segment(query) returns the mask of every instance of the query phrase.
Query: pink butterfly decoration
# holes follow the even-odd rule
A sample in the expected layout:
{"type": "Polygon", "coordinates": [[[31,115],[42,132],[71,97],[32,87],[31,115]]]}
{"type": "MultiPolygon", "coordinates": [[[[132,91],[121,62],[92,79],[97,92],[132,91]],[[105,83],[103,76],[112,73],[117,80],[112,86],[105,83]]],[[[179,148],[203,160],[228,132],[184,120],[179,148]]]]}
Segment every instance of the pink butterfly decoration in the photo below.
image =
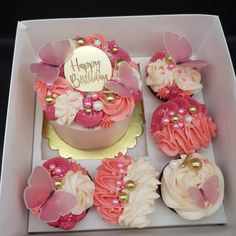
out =
{"type": "Polygon", "coordinates": [[[209,177],[201,188],[194,187],[190,187],[188,190],[189,193],[191,197],[195,202],[196,206],[202,209],[204,209],[205,205],[205,202],[209,202],[207,203],[214,204],[218,200],[219,196],[218,187],[219,189],[219,180],[218,176],[214,175],[210,177],[209,177]]]}
{"type": "Polygon", "coordinates": [[[75,207],[77,203],[77,199],[73,194],[63,191],[59,190],[55,190],[53,186],[53,182],[49,174],[45,168],[40,166],[37,166],[29,179],[28,184],[29,185],[24,191],[24,201],[26,206],[29,210],[33,210],[38,208],[40,209],[39,216],[40,219],[46,222],[54,222],[58,220],[60,216],[63,216],[69,213],[71,209],[75,207]]]}
{"type": "Polygon", "coordinates": [[[60,41],[50,42],[44,45],[39,51],[39,56],[42,61],[39,63],[34,63],[30,65],[30,71],[35,74],[37,78],[38,78],[48,85],[52,85],[53,82],[58,78],[60,71],[60,67],[64,64],[66,59],[69,54],[71,48],[69,40],[64,40],[60,41]]]}
{"type": "Polygon", "coordinates": [[[119,68],[118,75],[119,81],[112,80],[108,80],[105,84],[104,87],[108,89],[122,97],[132,97],[133,92],[135,92],[139,90],[138,78],[137,77],[134,73],[132,68],[131,68],[127,62],[123,62],[120,66],[119,68]]]}
{"type": "Polygon", "coordinates": [[[206,66],[207,64],[205,61],[201,60],[190,60],[190,58],[192,54],[192,49],[190,45],[187,40],[183,37],[179,36],[178,34],[167,31],[164,35],[164,41],[165,47],[168,53],[173,59],[176,64],[181,64],[181,66],[186,67],[193,67],[200,68],[206,66]]]}

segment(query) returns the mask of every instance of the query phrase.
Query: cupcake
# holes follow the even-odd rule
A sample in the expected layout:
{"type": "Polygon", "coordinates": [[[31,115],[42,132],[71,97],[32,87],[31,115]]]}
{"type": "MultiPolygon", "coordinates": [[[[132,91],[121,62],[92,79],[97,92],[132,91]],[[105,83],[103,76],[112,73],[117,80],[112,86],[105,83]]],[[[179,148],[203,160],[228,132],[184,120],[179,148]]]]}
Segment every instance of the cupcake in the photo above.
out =
{"type": "Polygon", "coordinates": [[[102,149],[115,143],[121,139],[125,134],[129,126],[135,106],[141,101],[141,80],[137,65],[131,59],[128,53],[124,50],[114,41],[107,41],[104,36],[96,34],[82,38],[78,37],[59,41],[49,42],[42,46],[39,52],[39,63],[32,63],[29,68],[36,78],[35,87],[42,110],[57,134],[64,142],[76,148],[87,150],[93,150],[102,149]]]}
{"type": "Polygon", "coordinates": [[[201,60],[189,60],[192,55],[192,50],[190,45],[186,39],[182,37],[177,34],[170,32],[165,32],[164,37],[165,50],[156,53],[150,60],[147,66],[146,71],[146,83],[154,94],[160,99],[164,101],[170,100],[174,98],[184,97],[188,97],[193,95],[200,91],[202,87],[201,80],[200,68],[206,65],[206,62],[201,60]]]}
{"type": "Polygon", "coordinates": [[[171,160],[168,165],[164,168],[161,180],[161,195],[163,200],[167,207],[169,207],[182,217],[188,220],[197,220],[214,214],[222,204],[224,195],[224,181],[222,173],[218,167],[203,156],[197,153],[194,153],[190,155],[181,155],[181,159],[171,160]]]}
{"type": "Polygon", "coordinates": [[[216,125],[208,114],[206,107],[195,100],[190,98],[176,98],[164,103],[157,107],[152,116],[151,127],[151,131],[153,138],[158,146],[162,152],[169,156],[175,156],[178,154],[193,153],[200,149],[201,147],[208,148],[212,138],[216,136],[216,125]]]}
{"type": "Polygon", "coordinates": [[[28,185],[24,191],[24,201],[26,206],[30,211],[34,215],[51,226],[67,230],[71,229],[86,216],[88,209],[93,205],[94,189],[94,185],[86,169],[82,167],[77,163],[61,157],[56,157],[47,161],[41,166],[37,166],[34,170],[28,181],[28,185]]]}
{"type": "Polygon", "coordinates": [[[125,156],[120,153],[116,158],[107,158],[102,161],[102,165],[97,168],[97,173],[94,179],[95,187],[94,205],[95,205],[98,212],[104,221],[110,224],[117,224],[122,227],[135,228],[142,228],[148,226],[150,221],[149,216],[155,209],[154,200],[160,197],[156,192],[158,187],[159,181],[157,180],[158,174],[150,162],[141,157],[134,161],[130,156],[125,156]]]}

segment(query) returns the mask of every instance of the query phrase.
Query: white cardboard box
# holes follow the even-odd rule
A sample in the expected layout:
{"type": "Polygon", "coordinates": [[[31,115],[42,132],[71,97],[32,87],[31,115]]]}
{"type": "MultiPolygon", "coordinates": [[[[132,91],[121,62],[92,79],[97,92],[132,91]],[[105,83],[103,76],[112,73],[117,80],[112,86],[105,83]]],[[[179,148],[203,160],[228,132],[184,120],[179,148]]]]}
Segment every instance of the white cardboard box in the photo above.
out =
{"type": "MultiPolygon", "coordinates": [[[[59,39],[70,38],[77,34],[86,35],[100,33],[109,39],[116,39],[119,45],[131,53],[135,60],[140,61],[145,65],[145,61],[157,51],[163,49],[162,33],[167,29],[185,35],[193,48],[194,54],[199,58],[206,60],[209,64],[203,72],[203,82],[204,86],[203,95],[204,101],[208,107],[211,114],[218,125],[218,135],[213,144],[213,149],[209,149],[209,155],[215,160],[222,170],[225,177],[226,191],[224,204],[227,221],[226,225],[183,227],[186,223],[179,227],[167,227],[168,224],[158,225],[164,228],[158,228],[153,225],[151,229],[133,230],[96,231],[80,232],[81,235],[111,235],[121,234],[131,235],[135,234],[144,235],[148,234],[153,235],[190,235],[236,235],[235,219],[236,215],[235,207],[236,193],[236,186],[234,182],[234,173],[236,165],[234,154],[236,150],[234,143],[236,136],[235,116],[236,118],[235,76],[221,25],[218,16],[202,15],[169,15],[167,16],[144,16],[122,17],[43,20],[18,22],[13,64],[6,129],[1,182],[0,203],[0,231],[2,236],[27,235],[28,227],[28,212],[24,206],[22,195],[32,168],[32,157],[39,159],[43,157],[35,157],[35,136],[34,132],[35,124],[35,94],[33,88],[34,81],[28,69],[31,62],[35,61],[38,48],[45,42],[59,39]]],[[[146,105],[145,112],[147,125],[154,103],[146,96],[146,105]]],[[[213,220],[213,224],[226,222],[223,207],[219,214],[220,220],[213,220]]],[[[150,151],[151,141],[147,143],[147,152],[151,159],[150,151]]],[[[86,217],[84,223],[97,225],[98,221],[90,223],[86,217]]],[[[211,224],[206,218],[202,224],[211,224]]],[[[165,218],[164,213],[157,216],[165,218]]],[[[150,138],[146,131],[146,140],[150,138]]],[[[97,227],[96,229],[106,229],[97,227]]]]}

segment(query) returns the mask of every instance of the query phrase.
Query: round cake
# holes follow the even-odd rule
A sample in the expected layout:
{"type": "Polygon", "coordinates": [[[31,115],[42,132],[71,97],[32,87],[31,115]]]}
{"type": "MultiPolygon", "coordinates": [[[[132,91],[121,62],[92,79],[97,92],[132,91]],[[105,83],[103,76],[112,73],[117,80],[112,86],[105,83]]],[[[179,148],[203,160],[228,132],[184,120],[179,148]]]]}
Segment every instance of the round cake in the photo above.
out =
{"type": "Polygon", "coordinates": [[[54,157],[47,161],[41,166],[37,166],[34,170],[28,181],[28,185],[24,191],[24,201],[26,206],[31,212],[34,215],[51,226],[67,230],[72,228],[85,217],[89,208],[92,207],[95,187],[86,169],[82,167],[77,163],[61,157],[54,157]]]}
{"type": "Polygon", "coordinates": [[[142,228],[148,226],[150,221],[150,214],[154,212],[155,208],[154,200],[160,197],[156,192],[159,184],[160,184],[158,180],[159,173],[155,171],[153,165],[148,161],[141,157],[134,161],[130,156],[125,156],[120,153],[116,158],[107,158],[102,161],[102,165],[97,168],[97,173],[94,179],[95,189],[94,204],[96,207],[98,212],[104,221],[110,224],[118,224],[122,227],[133,228],[142,228]]]}
{"type": "Polygon", "coordinates": [[[164,103],[157,107],[152,116],[151,127],[151,131],[153,138],[158,146],[162,152],[169,156],[175,156],[179,154],[187,154],[192,153],[200,149],[201,147],[208,148],[212,138],[216,136],[216,125],[208,114],[206,107],[202,104],[193,99],[189,98],[176,98],[164,103]]]}
{"type": "Polygon", "coordinates": [[[40,62],[31,64],[30,69],[32,73],[36,76],[35,88],[42,108],[46,117],[50,122],[58,135],[65,142],[74,147],[87,150],[96,149],[101,149],[109,146],[121,139],[127,130],[136,104],[141,101],[141,81],[138,67],[131,59],[128,53],[118,46],[115,41],[108,41],[101,35],[94,35],[83,38],[79,37],[72,39],[50,42],[43,45],[39,51],[40,62]]]}
{"type": "Polygon", "coordinates": [[[161,197],[166,205],[182,217],[188,220],[197,220],[214,214],[222,204],[224,196],[224,178],[219,168],[203,156],[194,152],[192,155],[181,155],[181,159],[171,160],[168,165],[164,168],[161,180],[161,197]]]}
{"type": "Polygon", "coordinates": [[[206,62],[201,60],[191,60],[192,52],[191,47],[186,39],[182,37],[175,33],[169,32],[164,32],[164,38],[165,50],[156,53],[150,60],[147,66],[146,71],[146,83],[154,94],[161,100],[165,101],[180,97],[188,97],[200,91],[202,87],[201,83],[201,79],[200,68],[206,65],[206,62]]]}

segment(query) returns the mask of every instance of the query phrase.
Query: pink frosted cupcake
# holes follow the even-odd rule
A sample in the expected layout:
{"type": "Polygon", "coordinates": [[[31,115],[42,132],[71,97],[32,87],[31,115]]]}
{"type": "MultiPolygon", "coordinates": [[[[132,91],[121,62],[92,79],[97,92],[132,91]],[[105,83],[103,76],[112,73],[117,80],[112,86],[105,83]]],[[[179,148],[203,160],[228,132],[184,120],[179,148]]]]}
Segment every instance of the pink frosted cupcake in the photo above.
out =
{"type": "Polygon", "coordinates": [[[70,145],[76,148],[88,150],[95,149],[101,149],[109,146],[121,139],[128,129],[135,106],[135,105],[141,101],[141,81],[138,67],[131,59],[128,53],[124,50],[114,41],[107,41],[104,36],[96,34],[84,38],[80,37],[47,43],[40,48],[39,53],[40,62],[31,64],[30,67],[31,72],[36,76],[35,89],[37,93],[39,101],[46,117],[49,121],[60,138],[70,145]]]}
{"type": "Polygon", "coordinates": [[[60,157],[56,157],[47,161],[41,166],[37,166],[34,170],[28,181],[29,186],[24,189],[24,201],[26,206],[31,212],[34,215],[51,226],[67,230],[72,228],[85,217],[89,208],[93,205],[94,189],[94,184],[88,174],[87,170],[75,162],[60,157]]]}
{"type": "Polygon", "coordinates": [[[189,60],[192,55],[192,51],[191,47],[186,39],[175,33],[169,32],[164,32],[164,38],[165,50],[158,52],[151,58],[149,63],[146,69],[147,74],[146,79],[146,83],[154,94],[160,99],[164,101],[170,100],[174,98],[184,97],[188,97],[198,92],[202,89],[201,79],[200,68],[206,65],[206,62],[199,60],[189,60]]]}
{"type": "Polygon", "coordinates": [[[208,147],[212,138],[216,136],[216,125],[208,115],[207,109],[204,105],[199,103],[195,100],[190,98],[182,99],[184,98],[177,98],[160,105],[154,112],[152,116],[151,128],[151,132],[154,139],[157,145],[166,155],[170,156],[174,156],[178,154],[192,153],[198,150],[202,147],[208,147]]]}
{"type": "Polygon", "coordinates": [[[97,173],[94,179],[95,187],[94,205],[95,205],[99,214],[100,214],[104,221],[110,224],[119,224],[120,226],[132,228],[141,228],[146,227],[149,223],[149,215],[155,210],[154,200],[160,197],[156,192],[159,182],[157,178],[159,174],[155,170],[151,163],[143,158],[134,160],[129,156],[125,156],[121,154],[114,158],[107,158],[102,161],[102,165],[97,168],[97,173]]]}

